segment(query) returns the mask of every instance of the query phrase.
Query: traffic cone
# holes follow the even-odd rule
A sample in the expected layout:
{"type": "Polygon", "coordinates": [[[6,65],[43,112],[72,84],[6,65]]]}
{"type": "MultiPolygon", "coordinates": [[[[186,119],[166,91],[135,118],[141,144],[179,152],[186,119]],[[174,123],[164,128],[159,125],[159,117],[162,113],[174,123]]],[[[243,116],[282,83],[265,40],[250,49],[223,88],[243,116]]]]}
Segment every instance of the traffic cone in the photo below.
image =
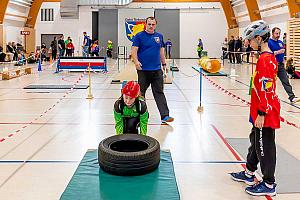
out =
{"type": "Polygon", "coordinates": [[[42,71],[41,60],[39,58],[38,63],[38,71],[42,71]]]}

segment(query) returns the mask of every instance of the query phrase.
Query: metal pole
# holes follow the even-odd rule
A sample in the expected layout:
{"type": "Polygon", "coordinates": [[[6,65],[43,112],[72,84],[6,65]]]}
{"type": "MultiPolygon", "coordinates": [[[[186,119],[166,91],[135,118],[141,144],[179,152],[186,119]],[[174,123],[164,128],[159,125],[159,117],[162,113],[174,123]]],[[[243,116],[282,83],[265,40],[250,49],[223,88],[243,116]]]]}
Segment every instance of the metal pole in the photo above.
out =
{"type": "Polygon", "coordinates": [[[119,56],[120,46],[118,46],[118,52],[117,56],[118,66],[118,72],[120,72],[120,67],[119,64],[120,66],[119,60],[119,56]]]}
{"type": "Polygon", "coordinates": [[[89,88],[88,92],[89,90],[87,99],[93,99],[93,97],[91,89],[91,83],[90,68],[90,64],[89,62],[88,69],[88,76],[89,88]]]}
{"type": "Polygon", "coordinates": [[[202,112],[203,111],[202,100],[202,76],[203,70],[201,66],[200,68],[200,72],[199,70],[200,74],[199,80],[200,84],[200,88],[199,92],[200,92],[199,98],[200,102],[197,110],[198,112],[202,112]]]}
{"type": "Polygon", "coordinates": [[[254,58],[254,53],[252,50],[251,55],[252,59],[251,57],[252,62],[252,72],[250,80],[249,88],[248,95],[251,95],[252,88],[253,84],[253,80],[254,66],[253,65],[254,65],[253,61],[254,63],[253,56],[254,58]]]}
{"type": "Polygon", "coordinates": [[[225,52],[226,51],[222,50],[223,59],[222,62],[224,67],[224,62],[225,58],[224,60],[225,54],[225,52]]]}

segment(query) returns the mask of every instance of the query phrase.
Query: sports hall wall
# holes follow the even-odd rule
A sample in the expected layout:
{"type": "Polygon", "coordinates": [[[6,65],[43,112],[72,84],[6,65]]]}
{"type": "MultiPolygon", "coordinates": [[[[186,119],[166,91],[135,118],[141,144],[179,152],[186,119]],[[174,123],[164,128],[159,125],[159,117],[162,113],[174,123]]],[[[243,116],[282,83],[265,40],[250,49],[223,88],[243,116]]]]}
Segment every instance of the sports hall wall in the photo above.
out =
{"type": "MultiPolygon", "coordinates": [[[[197,58],[196,46],[200,36],[203,40],[205,48],[209,53],[209,56],[214,57],[219,57],[221,54],[220,49],[220,45],[226,35],[227,25],[224,15],[219,3],[195,3],[183,4],[169,3],[167,4],[155,4],[158,14],[158,19],[165,12],[172,10],[178,13],[178,17],[174,21],[174,17],[159,19],[159,23],[164,23],[158,25],[158,31],[161,30],[165,36],[165,40],[169,37],[174,38],[172,41],[175,48],[174,53],[179,55],[182,58],[197,58]],[[167,34],[167,29],[166,24],[173,27],[169,34],[167,34]],[[212,23],[214,27],[210,27],[212,23]],[[215,31],[217,27],[219,31],[215,31]]],[[[99,12],[99,9],[88,6],[79,6],[79,19],[61,19],[59,11],[60,7],[60,3],[51,2],[47,3],[43,3],[42,8],[54,8],[54,22],[40,22],[40,14],[39,14],[36,25],[36,45],[41,46],[41,34],[55,34],[62,33],[66,36],[71,36],[76,49],[74,53],[78,54],[82,53],[78,49],[82,42],[82,32],[85,31],[90,35],[92,35],[92,12],[99,12]]],[[[127,46],[130,50],[131,43],[127,38],[125,31],[125,18],[145,18],[149,16],[154,16],[155,11],[153,8],[154,4],[148,3],[140,4],[134,3],[124,8],[118,8],[118,44],[121,46],[127,46]]],[[[102,24],[99,28],[99,33],[97,34],[105,34],[105,28],[102,24]],[[104,31],[101,33],[101,27],[104,31]]],[[[100,44],[102,45],[104,41],[108,41],[104,38],[100,38],[100,44]]],[[[114,26],[114,24],[107,23],[106,26],[114,26]]],[[[100,17],[98,22],[101,23],[100,17]]],[[[115,43],[114,47],[118,47],[115,43]]]]}
{"type": "MultiPolygon", "coordinates": [[[[172,41],[180,58],[197,58],[196,48],[198,37],[202,38],[205,48],[211,57],[221,57],[220,47],[222,42],[227,35],[227,25],[224,13],[219,3],[187,3],[183,4],[175,3],[143,3],[133,3],[125,7],[119,8],[117,14],[118,18],[117,27],[117,36],[116,40],[120,46],[127,46],[130,50],[131,43],[127,38],[125,31],[125,18],[145,18],[148,16],[154,16],[155,10],[163,9],[172,10],[179,10],[179,23],[170,23],[170,25],[178,26],[178,34],[179,39],[173,39],[172,41]],[[153,8],[155,4],[155,9],[153,8]]],[[[92,12],[99,12],[99,8],[88,6],[79,6],[79,19],[61,19],[59,11],[60,9],[60,3],[52,2],[43,3],[42,8],[54,8],[54,22],[41,22],[39,13],[36,25],[36,45],[41,46],[41,34],[55,34],[62,33],[66,36],[71,36],[76,49],[75,54],[81,54],[81,46],[83,37],[81,32],[85,31],[92,36],[93,22],[92,12]]],[[[279,26],[285,33],[286,27],[286,21],[288,18],[288,8],[284,7],[275,11],[263,12],[261,16],[273,26],[279,26]]],[[[248,16],[240,19],[240,32],[241,34],[245,27],[250,21],[248,16]]],[[[260,8],[269,7],[271,3],[267,0],[258,0],[260,8]]],[[[247,10],[244,6],[233,8],[237,16],[247,10]]],[[[105,26],[102,24],[99,28],[98,34],[107,35],[105,26]]],[[[158,24],[158,32],[161,28],[167,40],[168,35],[165,31],[165,27],[158,24]]],[[[105,37],[100,38],[100,44],[103,45],[107,41],[105,37]]],[[[18,38],[19,34],[10,34],[9,38],[18,38]]],[[[111,26],[116,27],[116,25],[107,23],[106,27],[111,26]]],[[[160,19],[161,22],[170,20],[172,17],[169,19],[160,19]]],[[[114,46],[116,51],[117,44],[115,42],[114,46]]],[[[99,16],[99,23],[102,22],[99,16]]],[[[174,34],[174,29],[170,32],[174,34]]]]}

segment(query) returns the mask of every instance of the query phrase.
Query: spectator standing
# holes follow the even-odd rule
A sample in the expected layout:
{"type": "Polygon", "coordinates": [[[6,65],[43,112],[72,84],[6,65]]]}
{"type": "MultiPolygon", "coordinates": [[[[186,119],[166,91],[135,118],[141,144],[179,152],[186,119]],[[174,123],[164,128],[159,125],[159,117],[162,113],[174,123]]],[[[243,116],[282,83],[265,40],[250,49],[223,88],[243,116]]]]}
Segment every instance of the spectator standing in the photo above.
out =
{"type": "Polygon", "coordinates": [[[199,38],[198,41],[197,49],[198,57],[201,58],[202,56],[203,47],[203,43],[201,38],[199,38]]]}
{"type": "Polygon", "coordinates": [[[289,82],[288,76],[284,66],[284,59],[285,51],[283,42],[280,39],[279,41],[281,30],[281,29],[277,27],[274,27],[272,30],[272,38],[270,38],[268,43],[269,47],[274,53],[275,56],[278,63],[278,72],[277,74],[283,86],[289,97],[290,102],[293,103],[300,101],[300,98],[296,97],[289,82]]]}
{"type": "Polygon", "coordinates": [[[59,55],[61,57],[65,55],[65,48],[66,50],[65,46],[64,37],[63,34],[58,41],[59,55]]]}
{"type": "Polygon", "coordinates": [[[166,54],[168,59],[172,58],[171,57],[171,52],[172,44],[171,39],[168,39],[166,43],[165,42],[166,50],[166,54]]]}
{"type": "Polygon", "coordinates": [[[69,38],[68,43],[66,46],[66,53],[68,57],[72,57],[73,55],[74,50],[74,46],[72,42],[72,39],[70,39],[69,38]]]}
{"type": "Polygon", "coordinates": [[[108,40],[107,45],[107,56],[108,58],[112,58],[113,44],[111,40],[108,40]]]}
{"type": "Polygon", "coordinates": [[[235,59],[234,48],[234,36],[231,36],[231,38],[229,42],[228,41],[229,55],[229,59],[230,63],[235,63],[235,59]]]}
{"type": "Polygon", "coordinates": [[[248,64],[250,63],[249,59],[251,52],[252,50],[253,52],[253,50],[250,44],[250,41],[246,39],[244,43],[244,44],[246,48],[246,50],[247,60],[246,60],[248,64]]]}
{"type": "Polygon", "coordinates": [[[227,59],[228,53],[227,54],[228,48],[228,40],[226,36],[222,44],[222,57],[223,59],[227,59]]]}
{"type": "Polygon", "coordinates": [[[52,55],[52,59],[53,61],[56,60],[57,54],[57,40],[55,36],[53,40],[51,43],[50,48],[51,46],[52,55]]]}
{"type": "Polygon", "coordinates": [[[41,55],[42,61],[45,61],[46,59],[46,54],[47,50],[46,45],[45,43],[42,43],[41,48],[41,55]]]}
{"type": "Polygon", "coordinates": [[[234,50],[237,63],[240,64],[241,62],[241,54],[240,54],[242,46],[242,42],[238,36],[236,36],[234,42],[234,50]]]}
{"type": "Polygon", "coordinates": [[[83,57],[88,57],[89,55],[90,40],[90,39],[86,32],[83,32],[84,37],[83,42],[83,47],[82,45],[83,51],[82,49],[83,57]]]}
{"type": "Polygon", "coordinates": [[[96,55],[94,56],[99,56],[100,48],[98,42],[98,40],[95,40],[91,47],[91,55],[93,56],[96,55]]]}

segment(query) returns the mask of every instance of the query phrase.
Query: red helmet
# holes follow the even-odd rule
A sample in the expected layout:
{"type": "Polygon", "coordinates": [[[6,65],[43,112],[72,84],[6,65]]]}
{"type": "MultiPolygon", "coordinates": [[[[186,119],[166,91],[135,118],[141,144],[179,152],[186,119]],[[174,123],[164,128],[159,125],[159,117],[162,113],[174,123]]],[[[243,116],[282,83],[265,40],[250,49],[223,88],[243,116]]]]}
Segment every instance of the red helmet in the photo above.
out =
{"type": "Polygon", "coordinates": [[[122,90],[122,94],[126,95],[132,98],[137,98],[139,95],[140,91],[140,87],[138,83],[134,81],[131,81],[127,82],[125,86],[124,86],[122,90]]]}

